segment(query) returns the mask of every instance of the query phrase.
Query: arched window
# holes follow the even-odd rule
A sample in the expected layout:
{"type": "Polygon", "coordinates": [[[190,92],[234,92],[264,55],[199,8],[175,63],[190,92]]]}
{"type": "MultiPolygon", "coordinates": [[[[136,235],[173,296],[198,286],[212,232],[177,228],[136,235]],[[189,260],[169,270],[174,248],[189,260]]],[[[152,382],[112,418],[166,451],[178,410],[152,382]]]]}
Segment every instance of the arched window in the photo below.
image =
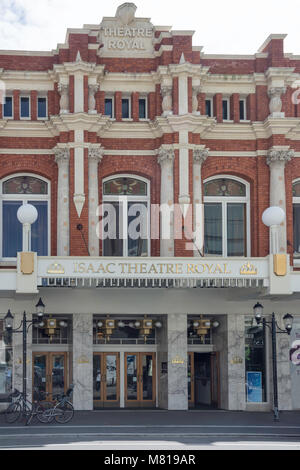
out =
{"type": "Polygon", "coordinates": [[[205,180],[204,188],[205,238],[205,255],[210,256],[234,257],[241,256],[250,256],[250,191],[249,184],[241,179],[229,176],[219,176],[205,180]]]}
{"type": "Polygon", "coordinates": [[[108,256],[131,257],[150,256],[150,185],[148,181],[142,178],[131,175],[118,175],[120,176],[105,179],[103,185],[103,202],[104,206],[103,217],[103,255],[108,256]]]}
{"type": "Polygon", "coordinates": [[[22,227],[17,218],[17,212],[20,206],[27,203],[34,205],[38,212],[38,218],[36,222],[31,228],[31,248],[33,252],[37,252],[39,256],[47,256],[49,252],[49,203],[50,185],[45,179],[28,174],[11,176],[0,183],[0,213],[2,225],[0,252],[2,258],[12,259],[16,258],[18,252],[22,251],[22,246],[23,234],[22,227]]]}
{"type": "Polygon", "coordinates": [[[300,258],[300,179],[299,179],[293,182],[293,225],[294,255],[295,257],[300,258]]]}

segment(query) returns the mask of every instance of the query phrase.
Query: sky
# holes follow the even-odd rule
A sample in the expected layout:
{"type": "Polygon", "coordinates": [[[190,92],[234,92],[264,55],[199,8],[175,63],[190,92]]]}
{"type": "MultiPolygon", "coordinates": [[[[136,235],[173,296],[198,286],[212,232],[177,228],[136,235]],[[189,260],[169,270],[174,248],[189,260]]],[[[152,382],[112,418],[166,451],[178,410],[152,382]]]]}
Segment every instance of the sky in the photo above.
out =
{"type": "MultiPolygon", "coordinates": [[[[134,0],[138,8],[136,17],[149,17],[154,25],[169,25],[178,30],[195,30],[193,41],[194,46],[203,46],[205,54],[254,54],[270,34],[288,34],[285,43],[285,52],[300,55],[300,0],[251,0],[247,2],[240,0],[212,0],[208,1],[194,0],[134,0]]],[[[118,5],[125,3],[121,0],[0,0],[0,50],[17,50],[50,51],[56,48],[58,43],[64,43],[67,28],[80,28],[85,24],[100,24],[103,16],[115,16],[118,5]]]]}

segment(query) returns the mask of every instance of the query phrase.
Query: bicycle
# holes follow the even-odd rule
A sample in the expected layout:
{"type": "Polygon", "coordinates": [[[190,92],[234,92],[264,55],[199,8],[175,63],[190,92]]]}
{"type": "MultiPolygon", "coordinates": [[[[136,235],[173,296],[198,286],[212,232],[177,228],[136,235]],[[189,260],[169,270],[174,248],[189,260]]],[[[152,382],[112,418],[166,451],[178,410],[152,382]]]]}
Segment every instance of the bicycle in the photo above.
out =
{"type": "Polygon", "coordinates": [[[25,400],[23,393],[16,389],[10,396],[14,401],[9,405],[5,412],[5,419],[8,424],[12,424],[20,420],[22,416],[26,418],[25,425],[29,425],[35,416],[39,419],[40,415],[46,411],[46,402],[44,402],[40,399],[40,391],[37,389],[34,391],[39,394],[38,402],[32,403],[27,399],[25,400]]]}
{"type": "Polygon", "coordinates": [[[49,424],[55,421],[60,424],[65,424],[69,422],[73,419],[74,415],[74,409],[73,405],[69,400],[71,397],[74,389],[74,385],[71,385],[66,394],[62,395],[58,395],[52,398],[57,399],[57,403],[52,407],[47,410],[37,409],[37,416],[40,422],[49,424]]]}

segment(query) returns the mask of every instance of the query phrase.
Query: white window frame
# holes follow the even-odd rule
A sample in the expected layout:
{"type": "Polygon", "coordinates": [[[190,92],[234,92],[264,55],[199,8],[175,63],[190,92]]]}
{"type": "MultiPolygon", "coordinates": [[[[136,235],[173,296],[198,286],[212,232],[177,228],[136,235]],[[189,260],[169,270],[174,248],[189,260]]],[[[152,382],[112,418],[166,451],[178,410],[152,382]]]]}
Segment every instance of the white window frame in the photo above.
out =
{"type": "Polygon", "coordinates": [[[125,121],[132,121],[132,95],[128,94],[124,94],[123,96],[122,94],[121,106],[122,108],[122,101],[124,100],[128,100],[129,104],[129,118],[123,118],[123,112],[122,115],[122,120],[125,121]]]}
{"type": "MultiPolygon", "coordinates": [[[[141,181],[147,184],[147,196],[135,196],[125,195],[117,196],[105,195],[103,191],[103,203],[118,202],[122,203],[123,211],[123,231],[124,235],[127,234],[128,228],[128,203],[133,202],[147,202],[148,217],[147,220],[148,227],[147,228],[148,252],[147,256],[150,257],[151,255],[151,193],[151,184],[149,180],[138,175],[130,174],[118,174],[107,177],[102,180],[103,189],[105,184],[109,181],[121,178],[127,178],[136,179],[141,181]],[[123,210],[126,205],[126,211],[123,210]]],[[[123,257],[131,259],[128,256],[128,237],[124,236],[123,243],[123,257]]],[[[104,240],[104,227],[102,227],[102,240],[104,240]]]]}
{"type": "Polygon", "coordinates": [[[211,114],[207,117],[212,117],[210,118],[214,117],[214,101],[213,97],[206,97],[205,100],[205,112],[206,110],[206,101],[209,101],[211,105],[211,114]]]}
{"type": "Polygon", "coordinates": [[[37,98],[37,119],[41,121],[45,121],[48,120],[48,96],[46,95],[39,95],[37,98]],[[38,102],[39,99],[45,99],[46,101],[46,116],[44,117],[39,117],[38,113],[39,109],[38,102]]]}
{"type": "Polygon", "coordinates": [[[4,120],[13,120],[14,118],[14,98],[12,93],[6,93],[5,98],[11,98],[12,100],[12,115],[10,116],[4,116],[4,102],[2,105],[2,115],[4,120]]]}
{"type": "MultiPolygon", "coordinates": [[[[220,175],[216,175],[205,180],[204,185],[212,181],[220,179],[224,179],[236,181],[241,183],[245,185],[246,189],[246,197],[240,197],[204,196],[204,204],[209,203],[217,203],[222,204],[222,249],[223,253],[221,257],[228,258],[227,251],[227,203],[239,203],[246,204],[246,238],[247,236],[246,245],[246,253],[245,257],[251,257],[251,216],[250,203],[251,199],[250,188],[250,183],[241,178],[234,176],[226,174],[222,174],[220,175]]],[[[216,255],[205,254],[206,257],[215,257],[216,255]]]]}
{"type": "MultiPolygon", "coordinates": [[[[3,212],[3,201],[22,201],[23,205],[29,201],[47,201],[48,221],[48,255],[50,254],[51,246],[51,203],[51,185],[50,181],[43,177],[39,175],[30,173],[18,173],[7,176],[0,181],[0,223],[2,228],[3,212]],[[3,194],[3,184],[7,181],[14,178],[23,176],[27,176],[39,179],[47,183],[48,185],[48,194],[46,195],[15,194],[3,194]]],[[[1,228],[0,233],[0,259],[4,261],[16,261],[16,258],[3,257],[3,232],[1,228]]],[[[24,229],[23,231],[23,244],[24,242],[24,229]]],[[[29,236],[31,237],[31,232],[29,236]]]]}
{"type": "MultiPolygon", "coordinates": [[[[246,122],[248,121],[247,117],[248,119],[247,112],[247,99],[243,97],[240,97],[239,102],[239,109],[240,107],[240,103],[243,102],[244,112],[244,119],[241,119],[241,116],[238,117],[240,117],[240,121],[242,122],[246,122]]],[[[240,116],[240,111],[239,114],[240,116]]]]}
{"type": "Polygon", "coordinates": [[[145,118],[140,118],[139,116],[139,120],[142,121],[147,121],[149,120],[148,111],[148,95],[147,95],[144,94],[139,96],[139,101],[142,100],[146,101],[145,102],[145,118]]]}
{"type": "Polygon", "coordinates": [[[222,100],[222,117],[224,122],[233,122],[230,119],[231,110],[230,103],[230,98],[228,97],[224,97],[223,95],[222,100]],[[224,119],[223,114],[223,102],[227,102],[227,117],[228,118],[224,119]]]}
{"type": "Polygon", "coordinates": [[[31,120],[31,96],[27,94],[21,94],[19,98],[20,114],[20,120],[31,120]],[[27,98],[29,101],[29,117],[22,117],[22,98],[27,98]]]}
{"type": "MultiPolygon", "coordinates": [[[[115,104],[114,95],[112,94],[106,94],[105,96],[105,100],[110,100],[112,101],[112,117],[109,116],[104,114],[105,116],[105,117],[109,117],[109,119],[114,120],[115,118],[115,104]]],[[[104,112],[105,114],[105,101],[104,102],[104,112]]]]}

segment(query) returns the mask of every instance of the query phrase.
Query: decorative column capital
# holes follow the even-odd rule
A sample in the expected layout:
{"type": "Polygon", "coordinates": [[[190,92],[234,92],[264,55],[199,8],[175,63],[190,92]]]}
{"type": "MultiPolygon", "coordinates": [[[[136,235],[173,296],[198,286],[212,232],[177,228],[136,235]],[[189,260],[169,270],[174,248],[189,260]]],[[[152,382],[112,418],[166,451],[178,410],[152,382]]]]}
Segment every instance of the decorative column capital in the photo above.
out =
{"type": "Polygon", "coordinates": [[[267,164],[270,166],[275,163],[282,163],[285,167],[285,164],[289,162],[295,155],[295,151],[292,149],[285,150],[275,149],[270,149],[267,155],[267,164]]]}
{"type": "Polygon", "coordinates": [[[281,96],[285,94],[287,89],[285,88],[287,87],[270,87],[268,91],[268,95],[270,99],[270,103],[269,106],[271,115],[274,115],[275,118],[278,114],[278,117],[285,117],[283,116],[279,116],[279,112],[280,114],[282,110],[282,103],[281,96]]]}
{"type": "Polygon", "coordinates": [[[105,152],[104,148],[100,147],[90,147],[88,157],[89,155],[89,161],[99,163],[101,163],[102,160],[105,152]]]}
{"type": "Polygon", "coordinates": [[[163,148],[161,147],[158,152],[158,162],[161,166],[162,167],[168,165],[166,164],[173,165],[175,157],[175,153],[173,148],[163,148]]]}
{"type": "Polygon", "coordinates": [[[67,165],[69,164],[70,156],[70,149],[66,147],[64,148],[57,147],[54,149],[55,161],[58,165],[59,166],[67,165]]]}
{"type": "Polygon", "coordinates": [[[209,155],[209,149],[204,148],[200,149],[195,148],[193,152],[193,156],[194,164],[198,164],[201,165],[205,162],[209,155]]]}

